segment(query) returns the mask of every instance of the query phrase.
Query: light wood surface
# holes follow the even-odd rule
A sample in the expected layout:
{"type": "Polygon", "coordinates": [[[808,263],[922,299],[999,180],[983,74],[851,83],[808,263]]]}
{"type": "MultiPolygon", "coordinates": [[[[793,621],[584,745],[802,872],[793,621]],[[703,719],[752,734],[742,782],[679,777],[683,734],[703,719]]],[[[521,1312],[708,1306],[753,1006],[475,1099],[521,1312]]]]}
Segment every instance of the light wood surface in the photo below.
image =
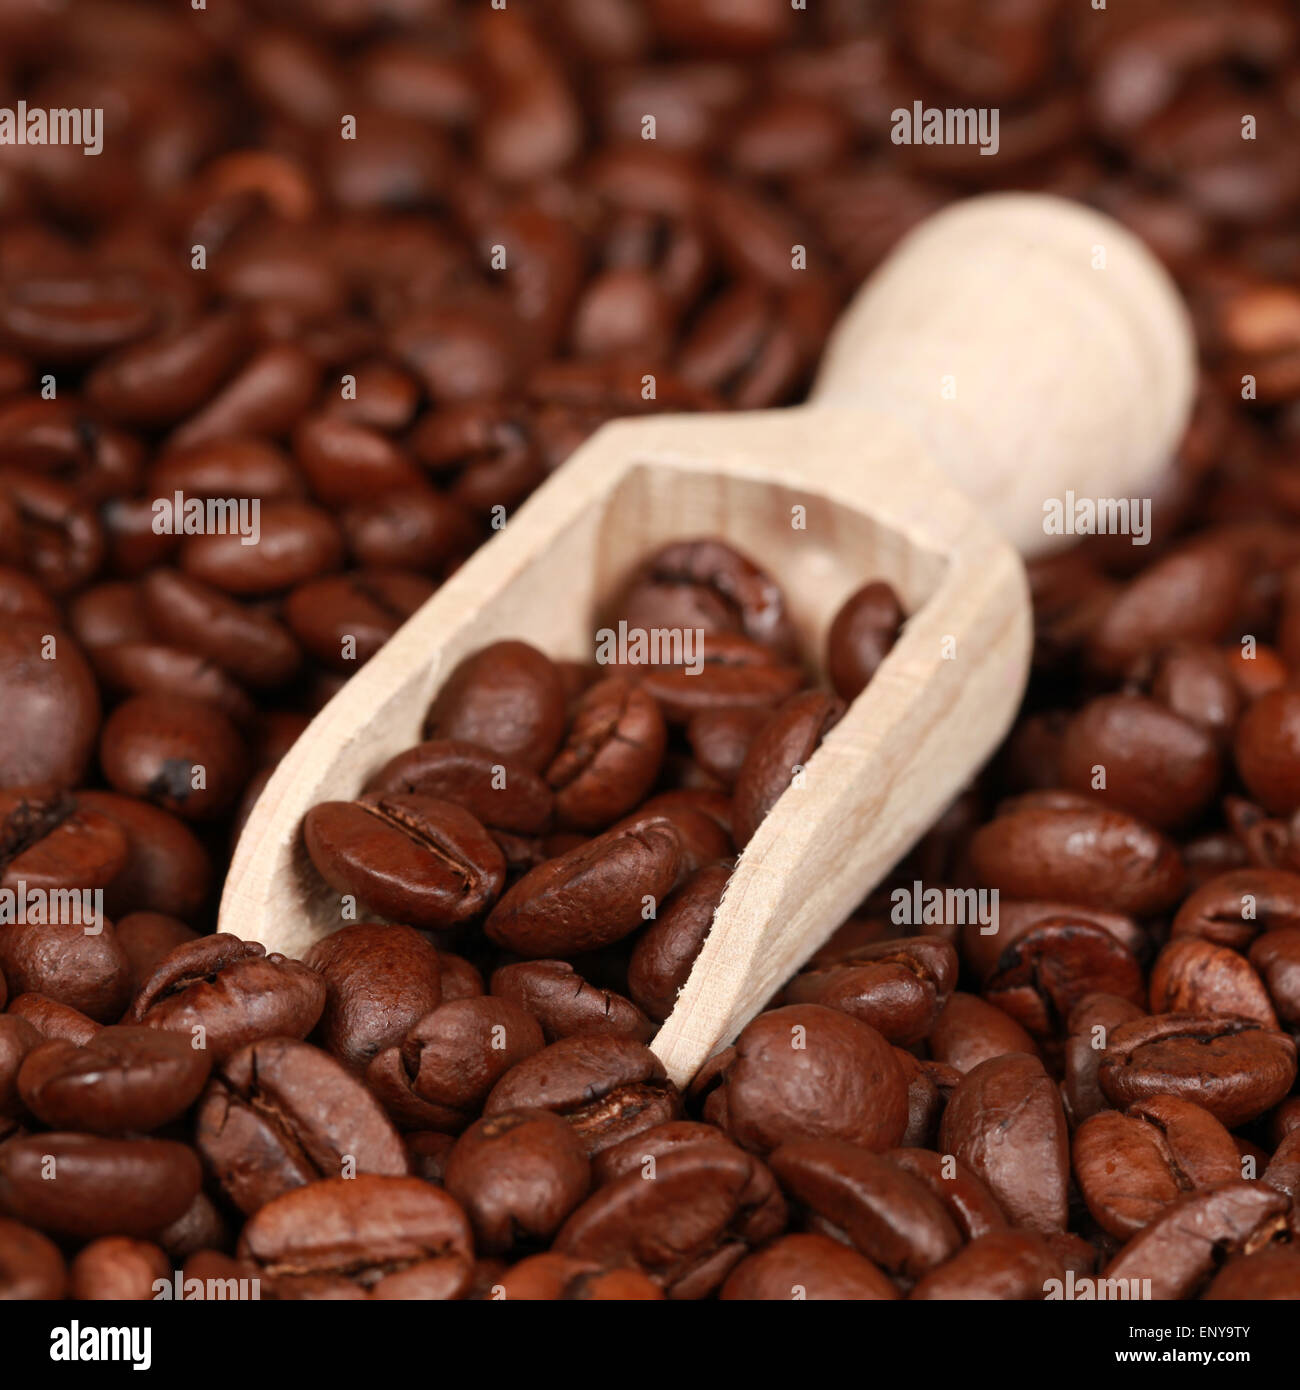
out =
{"type": "MultiPolygon", "coordinates": [[[[870,684],[810,761],[801,784],[784,793],[742,855],[691,977],[653,1045],[673,1078],[682,1083],[753,1016],[919,837],[992,751],[1010,724],[1024,687],[1032,638],[1027,590],[1020,558],[936,466],[912,416],[948,403],[927,393],[939,355],[926,333],[900,329],[898,270],[914,252],[906,245],[855,300],[828,352],[815,400],[804,408],[737,415],[656,417],[606,426],[572,456],[327,705],[281,761],[250,816],[236,851],[221,905],[220,928],[296,956],[342,923],[338,898],[317,876],[302,846],[301,817],[318,801],[352,797],[384,760],[416,742],[431,697],[462,656],[495,639],[522,638],[557,658],[593,659],[593,632],[603,605],[647,555],[670,540],[716,534],[750,554],[783,586],[815,671],[834,610],[857,586],[876,577],[894,584],[910,617],[898,642],[870,684]],[[860,408],[855,366],[874,359],[889,367],[900,411],[860,408]],[[868,319],[879,312],[882,338],[868,319]]],[[[1054,378],[1041,375],[1041,344],[1010,342],[1045,293],[1039,275],[1019,287],[988,273],[982,251],[1009,239],[1051,239],[1053,226],[1078,224],[1042,199],[993,198],[973,244],[958,218],[946,252],[982,288],[965,292],[960,361],[998,360],[1004,390],[986,398],[957,396],[993,472],[1012,480],[1021,466],[1037,483],[1019,489],[1021,517],[1001,507],[998,524],[1033,539],[1026,516],[1066,487],[1087,487],[1102,453],[1111,479],[1137,478],[1153,453],[1172,451],[1183,423],[1166,403],[1166,425],[1124,440],[1107,434],[1113,422],[1135,419],[1152,382],[1177,381],[1188,330],[1178,314],[1152,318],[1147,369],[1119,379],[1106,372],[1072,380],[1069,351],[1057,354],[1054,378]],[[984,423],[990,411],[1007,424],[1007,445],[984,423]],[[1078,393],[1087,399],[1063,411],[1056,397],[1078,393]],[[1030,460],[1020,452],[1029,437],[1042,444],[1030,460]],[[1094,398],[1102,391],[1126,397],[1117,404],[1094,398]]],[[[1164,274],[1136,255],[1129,280],[1164,274]]]]}

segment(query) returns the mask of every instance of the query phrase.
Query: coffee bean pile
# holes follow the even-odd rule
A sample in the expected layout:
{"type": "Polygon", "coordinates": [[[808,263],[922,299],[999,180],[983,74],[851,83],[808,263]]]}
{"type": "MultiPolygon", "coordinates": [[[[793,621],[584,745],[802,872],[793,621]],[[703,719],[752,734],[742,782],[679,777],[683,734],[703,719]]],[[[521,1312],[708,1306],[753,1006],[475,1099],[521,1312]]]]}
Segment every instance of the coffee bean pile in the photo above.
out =
{"type": "Polygon", "coordinates": [[[116,0],[18,1],[0,16],[2,104],[103,110],[102,147],[0,145],[0,888],[34,908],[0,923],[0,1294],[148,1298],[171,1280],[255,1279],[262,1298],[1045,1298],[1104,1276],[1158,1299],[1300,1297],[1300,684],[1300,17],[1285,0],[1136,0],[1101,11],[1056,0],[826,0],[515,0],[504,10],[450,0],[235,0],[205,9],[116,0]],[[1177,278],[1196,319],[1203,375],[1194,417],[1152,508],[1150,536],[1100,535],[1033,565],[1035,672],[1019,722],[996,759],[778,999],[679,1093],[647,1046],[698,952],[736,852],[886,652],[903,616],[889,591],[869,585],[837,620],[822,691],[799,665],[775,574],[698,536],[655,558],[619,602],[629,624],[705,631],[707,670],[578,668],[516,642],[477,652],[441,688],[419,746],[377,769],[359,801],[313,809],[303,835],[326,885],[361,911],[300,963],[211,929],[230,848],[254,798],[311,715],[584,438],[607,419],[653,411],[764,407],[800,400],[837,309],[905,231],[946,201],[990,188],[1046,189],[1101,207],[1141,234],[1177,278]],[[894,111],[996,107],[1000,147],[893,142],[894,111]],[[35,904],[72,904],[76,889],[103,892],[100,931],[35,904]]]}

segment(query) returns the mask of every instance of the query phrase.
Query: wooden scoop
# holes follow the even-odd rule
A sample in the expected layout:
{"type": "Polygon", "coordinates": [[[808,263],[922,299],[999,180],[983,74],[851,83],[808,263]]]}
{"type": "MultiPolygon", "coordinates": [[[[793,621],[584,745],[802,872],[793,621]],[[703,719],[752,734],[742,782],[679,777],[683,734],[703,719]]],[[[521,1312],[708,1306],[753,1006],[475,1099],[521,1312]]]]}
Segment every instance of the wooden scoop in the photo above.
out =
{"type": "Polygon", "coordinates": [[[244,827],[224,890],[219,928],[296,957],[341,924],[338,896],[322,882],[303,849],[301,818],[318,801],[352,798],[391,755],[420,741],[422,719],[439,685],[463,657],[493,640],[522,638],[554,657],[591,661],[598,613],[649,554],[671,540],[718,535],[751,556],[784,588],[809,666],[820,674],[828,624],[846,596],[872,578],[890,582],[910,616],[890,656],[763,822],[738,862],[704,948],[653,1047],[678,1084],[735,1036],[928,828],[1006,734],[1026,685],[1032,620],[1020,552],[1045,550],[1044,501],[1056,497],[1144,497],[1169,462],[1185,424],[1194,388],[1194,355],[1187,317],[1168,278],[1143,247],[1114,221],[1063,201],[1038,195],[995,195],[952,206],[912,234],[866,284],[837,326],[807,406],[743,414],[663,416],[605,425],[331,699],[279,764],[244,827]]]}

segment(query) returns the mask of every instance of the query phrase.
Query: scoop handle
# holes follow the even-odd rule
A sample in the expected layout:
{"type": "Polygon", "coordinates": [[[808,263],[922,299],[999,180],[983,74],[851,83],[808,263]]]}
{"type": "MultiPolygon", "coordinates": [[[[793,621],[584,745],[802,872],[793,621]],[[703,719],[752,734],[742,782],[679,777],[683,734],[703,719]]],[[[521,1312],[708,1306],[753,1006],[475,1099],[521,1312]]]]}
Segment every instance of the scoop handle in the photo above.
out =
{"type": "Polygon", "coordinates": [[[1038,555],[1075,539],[1049,531],[1047,504],[1075,499],[1147,498],[1171,461],[1189,417],[1195,384],[1195,347],[1190,319],[1171,278],[1140,241],[1111,218],[1065,199],[1039,194],[992,194],[955,204],[914,229],[858,292],[830,337],[809,405],[863,408],[890,415],[908,426],[950,478],[1023,555],[1038,555]]]}

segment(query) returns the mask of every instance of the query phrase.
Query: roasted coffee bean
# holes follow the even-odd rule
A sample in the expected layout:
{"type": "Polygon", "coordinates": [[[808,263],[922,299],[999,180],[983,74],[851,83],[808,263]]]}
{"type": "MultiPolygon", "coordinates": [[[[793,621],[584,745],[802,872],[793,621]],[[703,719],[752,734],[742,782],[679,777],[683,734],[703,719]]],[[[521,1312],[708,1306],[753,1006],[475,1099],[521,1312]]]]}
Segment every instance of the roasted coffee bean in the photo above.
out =
{"type": "Polygon", "coordinates": [[[54,1243],[31,1226],[0,1216],[0,1300],[11,1301],[54,1300],[63,1298],[67,1287],[67,1272],[62,1254],[54,1243]]]}
{"type": "Polygon", "coordinates": [[[820,1234],[787,1234],[742,1260],[731,1272],[718,1294],[723,1301],[788,1301],[794,1299],[871,1301],[897,1299],[900,1293],[886,1275],[867,1258],[837,1241],[820,1234]]]}
{"type": "MultiPolygon", "coordinates": [[[[317,943],[306,956],[307,973],[322,982],[319,1042],[350,1069],[362,1070],[377,1053],[400,1042],[410,1027],[438,1006],[442,996],[439,953],[426,939],[410,927],[360,923],[348,925],[317,943]]],[[[298,1036],[304,1036],[316,1022],[314,1018],[298,1036]]]]}
{"type": "Polygon", "coordinates": [[[1161,834],[1122,812],[1095,808],[1080,799],[1072,804],[1041,805],[1025,804],[1010,808],[975,833],[970,849],[972,863],[981,883],[1014,898],[1051,899],[1141,916],[1163,911],[1177,903],[1186,877],[1175,847],[1161,834]]]}
{"type": "Polygon", "coordinates": [[[702,1298],[716,1288],[744,1255],[781,1229],[785,1212],[771,1203],[762,1162],[732,1146],[705,1144],[665,1155],[656,1162],[654,1181],[645,1181],[638,1171],[603,1185],[570,1216],[554,1241],[557,1252],[605,1264],[629,1264],[651,1276],[673,1298],[702,1298]]]}
{"type": "Polygon", "coordinates": [[[498,901],[484,925],[491,941],[520,955],[535,958],[593,950],[624,937],[645,920],[647,902],[658,905],[666,899],[676,880],[680,853],[680,838],[666,819],[656,819],[637,829],[620,832],[617,828],[531,870],[498,901]]]}
{"type": "Polygon", "coordinates": [[[154,1028],[201,1038],[216,1065],[240,1048],[265,1036],[305,1037],[321,1017],[326,1002],[327,980],[305,965],[276,953],[268,954],[259,942],[243,942],[227,934],[213,935],[177,947],[164,957],[132,1001],[126,1019],[154,1028]]]}
{"type": "Polygon", "coordinates": [[[508,1253],[517,1243],[549,1240],[586,1195],[591,1184],[591,1168],[580,1139],[571,1125],[547,1110],[506,1111],[477,1122],[460,1137],[447,1162],[445,1182],[448,1193],[459,1202],[472,1223],[479,1250],[508,1253]]]}
{"type": "Polygon", "coordinates": [[[555,793],[555,808],[560,824],[576,829],[600,830],[643,801],[660,771],[667,740],[665,722],[654,699],[624,677],[615,676],[591,686],[583,693],[575,709],[567,739],[546,771],[546,780],[555,793]]]}
{"type": "Polygon", "coordinates": [[[948,1259],[962,1244],[961,1234],[943,1205],[922,1181],[887,1159],[844,1141],[804,1140],[784,1144],[770,1155],[771,1168],[787,1194],[848,1236],[853,1246],[888,1273],[911,1282],[948,1259]]]}
{"type": "Polygon", "coordinates": [[[888,1041],[906,1046],[927,1038],[956,981],[958,966],[956,953],[950,945],[935,937],[916,937],[897,942],[883,942],[864,947],[839,963],[799,974],[785,990],[791,1004],[812,1003],[836,1008],[876,1028],[888,1041]]]}
{"type": "Polygon", "coordinates": [[[447,928],[480,916],[496,899],[505,880],[505,861],[496,843],[473,815],[454,803],[420,795],[370,794],[354,802],[323,802],[312,808],[304,822],[304,839],[313,863],[331,886],[383,916],[427,928],[447,928]]]}
{"type": "Polygon", "coordinates": [[[19,1092],[17,1081],[23,1062],[29,1053],[43,1044],[43,1035],[24,1017],[10,1013],[0,1015],[0,1137],[9,1130],[23,1113],[24,1105],[19,1092]]]}
{"type": "Polygon", "coordinates": [[[1011,1053],[1034,1053],[1035,1043],[1023,1026],[1001,1009],[973,995],[954,991],[942,1007],[929,1036],[930,1053],[935,1060],[950,1065],[960,1072],[969,1073],[982,1063],[1011,1053]]]}
{"type": "Polygon", "coordinates": [[[738,1144],[762,1154],[788,1141],[804,1139],[841,1139],[877,1152],[897,1146],[903,1137],[908,1117],[907,1083],[889,1045],[874,1028],[840,1011],[805,1003],[764,1012],[742,1031],[733,1049],[719,1059],[717,1083],[705,1102],[705,1118],[721,1125],[738,1144]]]}
{"type": "Polygon", "coordinates": [[[652,1018],[660,1022],[668,1017],[708,934],[731,873],[722,863],[701,868],[675,890],[656,917],[637,941],[628,964],[628,988],[634,1000],[652,1018]]]}
{"type": "Polygon", "coordinates": [[[343,541],[338,525],[327,512],[304,502],[278,500],[262,503],[259,516],[260,537],[257,545],[246,545],[238,531],[188,536],[181,549],[180,566],[185,574],[236,597],[253,597],[282,591],[339,568],[343,558],[343,541]]]}
{"type": "Polygon", "coordinates": [[[1261,934],[1249,951],[1250,964],[1257,970],[1279,1019],[1287,1026],[1293,1028],[1300,1024],[1300,928],[1287,928],[1261,934]]]}
{"type": "Polygon", "coordinates": [[[291,1190],[263,1206],[245,1225],[236,1253],[249,1262],[275,1298],[346,1297],[452,1299],[462,1296],[468,1284],[472,1262],[471,1232],[465,1216],[451,1197],[417,1178],[364,1174],[351,1179],[330,1178],[291,1190]]]}
{"type": "Polygon", "coordinates": [[[197,1110],[195,1145],[228,1199],[243,1212],[252,1213],[280,1194],[323,1178],[368,1173],[402,1176],[408,1172],[408,1160],[400,1139],[376,1099],[341,1064],[310,1044],[275,1038],[254,1043],[225,1058],[197,1110]]]}
{"type": "Polygon", "coordinates": [[[162,959],[172,950],[197,939],[197,934],[177,918],[160,913],[146,911],[133,913],[117,921],[115,925],[117,939],[128,958],[130,974],[130,993],[134,996],[162,959]]]}
{"type": "Polygon", "coordinates": [[[723,708],[702,711],[691,718],[686,727],[686,735],[696,762],[712,777],[729,789],[734,787],[752,743],[767,720],[767,713],[760,709],[723,708]]]}
{"type": "Polygon", "coordinates": [[[770,712],[801,689],[805,682],[802,672],[796,666],[775,662],[770,648],[740,634],[723,631],[706,633],[698,669],[691,665],[628,666],[623,669],[656,701],[669,725],[686,725],[700,713],[727,710],[760,710],[770,712]]]}
{"type": "Polygon", "coordinates": [[[247,774],[247,752],[242,739],[225,714],[206,702],[159,695],[138,695],[122,703],[106,721],[100,744],[100,757],[106,778],[118,792],[147,799],[187,820],[204,821],[227,810],[236,799],[247,774]]]}
{"type": "Polygon", "coordinates": [[[632,583],[622,601],[619,614],[631,629],[671,628],[740,633],[771,648],[779,658],[788,659],[796,649],[794,633],[780,589],[774,581],[749,560],[721,541],[699,540],[671,544],[658,551],[632,583]]]}
{"type": "Polygon", "coordinates": [[[648,1042],[655,1031],[653,1023],[631,1000],[607,990],[595,988],[583,979],[567,961],[535,960],[504,966],[493,973],[490,983],[491,994],[516,1004],[539,1021],[548,1043],[565,1037],[596,1033],[627,1037],[640,1042],[648,1042]]]}
{"type": "Polygon", "coordinates": [[[1060,756],[1061,784],[1082,793],[1093,791],[1100,802],[1126,812],[1161,830],[1194,821],[1212,800],[1220,780],[1220,759],[1211,735],[1150,699],[1134,695],[1114,695],[1095,698],[1066,725],[1060,756]]]}
{"type": "Polygon", "coordinates": [[[1092,994],[1105,993],[1137,1003],[1144,996],[1141,969],[1131,949],[1111,931],[1068,913],[1046,918],[1005,946],[997,967],[984,983],[985,998],[1022,1024],[1035,1038],[1053,1037],[1078,1001],[1092,994]]]}
{"type": "Polygon", "coordinates": [[[654,1301],[666,1298],[662,1289],[645,1274],[633,1268],[603,1268],[595,1262],[550,1252],[525,1258],[507,1271],[492,1291],[491,1298],[505,1301],[616,1300],[654,1301]]]}
{"type": "Polygon", "coordinates": [[[912,1299],[927,1301],[971,1300],[1040,1301],[1048,1298],[1053,1281],[1063,1288],[1064,1266],[1044,1236],[1029,1230],[994,1231],[975,1239],[959,1250],[946,1262],[917,1283],[908,1296],[912,1299]]]}
{"type": "Polygon", "coordinates": [[[87,1042],[101,1029],[101,1025],[75,1009],[39,994],[30,992],[16,996],[9,1003],[7,1014],[28,1023],[42,1038],[63,1039],[80,1045],[87,1042]]]}
{"type": "Polygon", "coordinates": [[[1288,815],[1300,807],[1300,694],[1283,688],[1266,694],[1246,708],[1238,724],[1234,742],[1235,763],[1252,797],[1273,814],[1288,815]]]}
{"type": "Polygon", "coordinates": [[[87,814],[98,813],[116,823],[126,837],[127,861],[105,889],[105,906],[110,915],[124,917],[135,911],[159,912],[192,922],[207,900],[213,869],[207,849],[181,820],[148,802],[110,792],[81,791],[76,794],[76,806],[87,814]]]}
{"type": "Polygon", "coordinates": [[[1245,556],[1235,547],[1223,544],[1203,543],[1189,545],[1156,561],[1151,567],[1131,581],[1108,607],[1089,642],[1089,657],[1098,669],[1119,676],[1149,654],[1179,641],[1217,640],[1226,633],[1247,582],[1245,556]]]}
{"type": "Polygon", "coordinates": [[[1267,1028],[1277,1028],[1277,1019],[1262,981],[1249,962],[1236,952],[1201,939],[1185,938],[1168,943],[1153,964],[1150,979],[1150,1007],[1154,1014],[1175,1013],[1228,1016],[1253,1020],[1267,1028]]]}
{"type": "Polygon", "coordinates": [[[736,782],[733,837],[739,849],[748,844],[759,824],[796,777],[801,774],[819,745],[844,712],[844,702],[816,691],[794,696],[779,707],[753,740],[736,782]]]}
{"type": "Polygon", "coordinates": [[[0,1206],[7,1214],[50,1234],[83,1239],[116,1234],[145,1237],[179,1217],[198,1192],[202,1170],[192,1148],[172,1140],[104,1137],[71,1133],[49,1132],[12,1139],[0,1147],[0,1206]]]}
{"type": "Polygon", "coordinates": [[[384,1050],[371,1062],[366,1074],[367,1082],[399,1123],[414,1128],[434,1128],[455,1134],[466,1127],[501,1077],[543,1049],[545,1042],[540,1025],[518,1006],[500,997],[478,996],[444,1003],[413,1025],[399,1046],[384,1050]]]}
{"type": "MultiPolygon", "coordinates": [[[[118,825],[107,817],[82,807],[73,795],[46,787],[0,790],[0,868],[3,884],[17,892],[19,885],[49,891],[104,888],[114,882],[127,862],[127,839],[118,825]]],[[[71,896],[62,903],[50,902],[57,915],[66,906],[69,914],[78,901],[71,896]]]]}
{"type": "Polygon", "coordinates": [[[0,691],[7,714],[0,738],[0,785],[7,788],[46,784],[69,788],[81,782],[99,732],[100,702],[92,671],[74,639],[54,625],[32,617],[6,621],[0,640],[0,691]]]}
{"type": "Polygon", "coordinates": [[[1105,994],[1094,994],[1081,999],[1067,1017],[1062,1093],[1068,1115],[1075,1126],[1102,1110],[1110,1109],[1110,1103],[1101,1089],[1099,1078],[1100,1063],[1112,1031],[1143,1016],[1142,1008],[1132,1001],[1105,994]]]}
{"type": "Polygon", "coordinates": [[[590,1157],[636,1134],[678,1117],[682,1102],[658,1058],[643,1045],[629,1039],[604,1035],[562,1038],[511,1069],[495,1084],[482,1109],[486,1117],[521,1108],[542,1108],[563,1115],[577,1133],[590,1157]]]}
{"type": "Polygon", "coordinates": [[[1241,1170],[1236,1148],[1227,1130],[1204,1109],[1173,1097],[1157,1096],[1124,1115],[1109,1110],[1092,1115],[1079,1126],[1073,1139],[1073,1166],[1082,1194],[1094,1218],[1107,1232],[1123,1241],[1146,1227],[1184,1193],[1239,1179],[1241,1170]]]}
{"type": "Polygon", "coordinates": [[[827,670],[831,685],[842,700],[851,701],[865,688],[897,639],[904,615],[897,596],[888,584],[875,580],[851,594],[836,613],[827,635],[827,670]]]}
{"type": "Polygon", "coordinates": [[[211,1055],[184,1036],[135,1025],[103,1028],[82,1046],[58,1039],[46,1042],[29,1052],[18,1075],[18,1089],[27,1108],[50,1128],[105,1134],[147,1133],[162,1127],[188,1109],[203,1088],[211,1068],[211,1055]]]}
{"type": "Polygon", "coordinates": [[[1296,1075],[1295,1045],[1287,1035],[1246,1020],[1178,1014],[1163,1014],[1130,1022],[1112,1033],[1098,1072],[1102,1091],[1116,1106],[1129,1106],[1159,1094],[1174,1095],[1198,1103],[1229,1128],[1234,1128],[1261,1114],[1288,1094],[1296,1075]]]}
{"type": "Polygon", "coordinates": [[[152,1301],[156,1296],[156,1286],[160,1280],[170,1285],[172,1278],[171,1261],[161,1247],[151,1242],[119,1236],[107,1236],[93,1241],[78,1252],[70,1267],[70,1297],[93,1301],[152,1301]]]}
{"type": "Polygon", "coordinates": [[[259,689],[285,684],[297,671],[302,655],[291,634],[272,616],[239,603],[220,590],[176,571],[158,570],[145,577],[140,586],[141,599],[153,631],[163,639],[206,656],[240,682],[259,689]]]}
{"type": "Polygon", "coordinates": [[[1250,1254],[1229,1260],[1219,1271],[1201,1296],[1203,1301],[1240,1301],[1273,1300],[1293,1301],[1300,1297],[1300,1256],[1293,1247],[1269,1246],[1250,1254]]]}
{"type": "Polygon", "coordinates": [[[539,834],[550,829],[554,799],[546,782],[522,765],[506,762],[479,746],[452,738],[428,741],[395,756],[368,781],[365,790],[371,796],[392,795],[429,797],[453,802],[472,813],[485,827],[523,835],[539,834]]]}
{"type": "Polygon", "coordinates": [[[423,575],[393,568],[378,568],[308,580],[296,587],[282,605],[286,624],[303,648],[324,667],[348,676],[372,657],[397,630],[432,595],[435,586],[423,575]]]}
{"type": "Polygon", "coordinates": [[[103,1024],[120,1018],[130,998],[130,966],[128,957],[118,941],[111,921],[101,918],[97,920],[56,922],[30,921],[0,926],[0,967],[13,994],[36,993],[74,1009],[103,1024]]]}
{"type": "Polygon", "coordinates": [[[1059,1093],[1037,1058],[1021,1054],[1009,1054],[983,1062],[968,1073],[954,1091],[941,1121],[940,1148],[959,1157],[985,1182],[1013,1224],[1025,1226],[1045,1234],[1066,1229],[1070,1145],[1059,1093]]]}
{"type": "Polygon", "coordinates": [[[1185,1194],[1132,1238],[1101,1273],[1105,1279],[1137,1280],[1143,1295],[1160,1300],[1192,1297],[1224,1257],[1241,1254],[1250,1255],[1263,1248],[1284,1226],[1288,1200],[1284,1195],[1258,1183],[1240,1181],[1221,1185],[1206,1192],[1185,1194]]]}
{"type": "Polygon", "coordinates": [[[457,739],[478,745],[506,761],[515,761],[534,773],[543,771],[554,756],[564,735],[565,701],[560,675],[549,658],[522,641],[503,641],[484,648],[462,661],[444,684],[425,718],[425,739],[457,739]]]}

